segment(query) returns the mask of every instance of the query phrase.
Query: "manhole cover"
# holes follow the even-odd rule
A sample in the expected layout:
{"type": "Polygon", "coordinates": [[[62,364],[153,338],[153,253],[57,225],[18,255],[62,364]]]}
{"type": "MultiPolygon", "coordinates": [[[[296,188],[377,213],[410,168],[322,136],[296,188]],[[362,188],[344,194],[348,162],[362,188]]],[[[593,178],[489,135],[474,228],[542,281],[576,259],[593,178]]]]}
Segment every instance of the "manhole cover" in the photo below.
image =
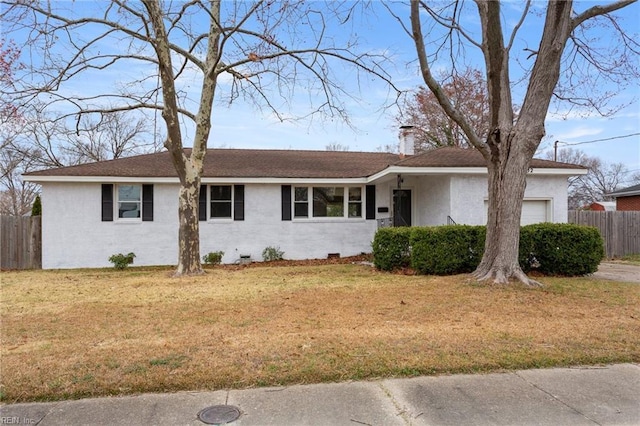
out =
{"type": "Polygon", "coordinates": [[[198,413],[198,419],[207,424],[220,425],[235,421],[241,414],[239,408],[229,405],[216,405],[205,408],[198,413]]]}

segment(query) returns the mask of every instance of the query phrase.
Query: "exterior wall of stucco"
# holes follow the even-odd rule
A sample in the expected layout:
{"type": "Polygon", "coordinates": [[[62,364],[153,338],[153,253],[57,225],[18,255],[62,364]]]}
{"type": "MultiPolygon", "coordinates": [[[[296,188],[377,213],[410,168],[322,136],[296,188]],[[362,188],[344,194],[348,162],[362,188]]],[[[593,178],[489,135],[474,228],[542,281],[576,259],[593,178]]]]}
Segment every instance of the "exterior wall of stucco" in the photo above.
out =
{"type": "MultiPolygon", "coordinates": [[[[43,265],[45,269],[112,266],[108,259],[112,254],[133,252],[136,256],[134,265],[171,265],[177,262],[177,237],[178,233],[177,204],[178,185],[154,184],[154,220],[150,222],[101,222],[101,185],[97,183],[44,183],[42,192],[43,214],[43,265]]],[[[279,247],[288,259],[326,258],[329,253],[339,253],[343,257],[372,251],[370,245],[377,227],[376,220],[354,219],[299,220],[281,221],[281,185],[245,185],[245,221],[224,220],[200,222],[201,254],[221,250],[225,252],[223,263],[232,263],[242,255],[249,254],[255,260],[262,260],[262,252],[266,246],[279,247]]]]}
{"type": "Polygon", "coordinates": [[[451,203],[451,194],[450,192],[451,178],[447,176],[426,176],[415,178],[418,179],[416,193],[416,226],[434,226],[447,224],[447,218],[451,213],[450,205],[451,203]]]}
{"type": "Polygon", "coordinates": [[[270,185],[245,185],[245,221],[213,220],[200,222],[201,248],[202,253],[221,250],[225,252],[223,263],[233,263],[242,255],[251,255],[253,260],[262,260],[262,251],[267,247],[279,247],[286,259],[303,259],[326,258],[329,253],[338,253],[342,256],[358,255],[364,252],[369,253],[377,225],[376,220],[334,218],[312,219],[294,219],[290,221],[282,221],[281,202],[281,186],[276,184],[270,185]]]}
{"type": "Polygon", "coordinates": [[[44,269],[112,266],[108,259],[112,254],[133,252],[136,256],[134,265],[175,264],[177,260],[177,186],[158,184],[154,185],[154,222],[125,222],[121,221],[101,222],[101,185],[97,183],[45,183],[42,188],[43,215],[42,220],[42,263],[44,269]]]}
{"type": "MultiPolygon", "coordinates": [[[[412,176],[406,175],[402,177],[401,188],[411,190],[412,196],[412,225],[417,226],[425,226],[446,224],[449,211],[449,186],[450,178],[441,176],[412,176]]],[[[377,208],[382,207],[387,207],[389,212],[377,213],[377,219],[390,218],[393,214],[393,190],[398,188],[396,178],[380,182],[376,182],[376,200],[377,208]]]]}
{"type": "MultiPolygon", "coordinates": [[[[109,256],[118,253],[136,253],[135,265],[172,265],[177,263],[178,231],[177,204],[178,184],[154,184],[154,220],[150,222],[101,221],[101,183],[65,183],[45,182],[42,191],[43,215],[43,269],[90,267],[110,267],[109,256]]],[[[279,247],[288,259],[326,258],[329,253],[338,253],[343,257],[371,251],[371,242],[377,228],[376,220],[354,219],[295,219],[288,221],[281,221],[281,186],[277,184],[245,184],[245,221],[213,220],[200,222],[201,254],[221,250],[225,252],[223,263],[233,263],[242,255],[250,255],[253,260],[262,260],[262,252],[267,246],[279,247]]],[[[445,225],[449,214],[458,224],[484,224],[486,220],[485,201],[487,197],[486,176],[443,176],[432,175],[428,176],[403,176],[402,189],[412,189],[412,225],[445,225]]],[[[529,176],[525,198],[549,200],[552,222],[567,222],[567,179],[563,176],[529,176]]],[[[390,218],[393,213],[393,189],[397,188],[396,177],[376,183],[376,219],[390,218]],[[388,212],[378,210],[387,206],[388,212]]]]}
{"type": "MultiPolygon", "coordinates": [[[[451,216],[458,224],[479,225],[486,225],[486,210],[485,201],[488,197],[488,191],[486,177],[482,176],[462,176],[451,177],[451,216]]],[[[545,200],[549,202],[549,221],[557,223],[567,223],[567,210],[568,206],[567,193],[567,176],[560,176],[528,175],[524,199],[537,200],[545,200]]]]}
{"type": "MultiPolygon", "coordinates": [[[[412,191],[412,210],[413,226],[430,226],[447,225],[449,215],[457,224],[482,225],[486,224],[486,210],[485,201],[488,197],[487,181],[485,175],[474,175],[440,176],[436,175],[418,176],[403,175],[401,187],[412,191]]],[[[567,176],[559,176],[529,175],[524,199],[537,200],[546,200],[549,204],[549,217],[551,221],[562,223],[567,221],[567,176]]],[[[397,189],[397,180],[377,183],[377,206],[389,206],[389,214],[378,214],[378,218],[387,217],[393,215],[393,203],[392,199],[393,189],[397,189]]]]}

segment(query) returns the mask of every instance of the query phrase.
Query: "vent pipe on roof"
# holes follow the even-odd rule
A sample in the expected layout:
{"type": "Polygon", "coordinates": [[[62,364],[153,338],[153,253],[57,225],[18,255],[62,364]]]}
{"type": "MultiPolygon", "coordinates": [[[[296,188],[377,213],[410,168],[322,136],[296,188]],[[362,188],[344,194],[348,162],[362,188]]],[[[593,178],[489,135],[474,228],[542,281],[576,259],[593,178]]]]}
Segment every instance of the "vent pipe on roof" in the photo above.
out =
{"type": "Polygon", "coordinates": [[[414,126],[406,125],[400,126],[399,143],[399,152],[401,159],[408,155],[414,155],[414,149],[415,139],[414,130],[414,126]]]}

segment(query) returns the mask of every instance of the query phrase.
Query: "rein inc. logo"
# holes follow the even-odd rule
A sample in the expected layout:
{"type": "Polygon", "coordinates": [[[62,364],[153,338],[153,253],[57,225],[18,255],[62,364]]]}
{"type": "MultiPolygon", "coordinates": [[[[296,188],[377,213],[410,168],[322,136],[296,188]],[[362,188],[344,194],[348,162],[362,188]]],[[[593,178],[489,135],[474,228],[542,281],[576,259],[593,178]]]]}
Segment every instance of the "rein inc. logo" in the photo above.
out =
{"type": "Polygon", "coordinates": [[[38,422],[34,419],[17,416],[1,416],[0,419],[0,425],[14,425],[31,424],[35,424],[38,422]]]}

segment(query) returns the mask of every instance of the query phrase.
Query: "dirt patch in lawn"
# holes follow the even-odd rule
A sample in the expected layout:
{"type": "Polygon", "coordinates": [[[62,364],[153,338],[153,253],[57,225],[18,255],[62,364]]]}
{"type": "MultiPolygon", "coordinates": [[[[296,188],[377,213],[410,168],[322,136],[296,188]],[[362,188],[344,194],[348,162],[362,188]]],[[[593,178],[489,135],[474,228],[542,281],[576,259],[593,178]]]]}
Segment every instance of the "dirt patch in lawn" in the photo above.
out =
{"type": "Polygon", "coordinates": [[[291,260],[284,259],[275,261],[263,262],[254,261],[246,264],[227,264],[211,266],[209,265],[205,266],[208,270],[213,269],[240,270],[245,268],[276,267],[307,266],[340,265],[339,264],[372,264],[373,256],[370,254],[362,254],[362,255],[343,257],[334,257],[319,259],[291,260]]]}
{"type": "Polygon", "coordinates": [[[8,402],[164,391],[216,389],[385,377],[614,362],[640,362],[640,286],[585,278],[568,279],[543,278],[546,288],[479,286],[466,275],[439,277],[381,273],[368,266],[351,264],[245,267],[215,267],[200,277],[170,278],[169,269],[137,268],[120,272],[107,270],[14,272],[2,273],[0,310],[2,349],[1,397],[8,402]]]}

